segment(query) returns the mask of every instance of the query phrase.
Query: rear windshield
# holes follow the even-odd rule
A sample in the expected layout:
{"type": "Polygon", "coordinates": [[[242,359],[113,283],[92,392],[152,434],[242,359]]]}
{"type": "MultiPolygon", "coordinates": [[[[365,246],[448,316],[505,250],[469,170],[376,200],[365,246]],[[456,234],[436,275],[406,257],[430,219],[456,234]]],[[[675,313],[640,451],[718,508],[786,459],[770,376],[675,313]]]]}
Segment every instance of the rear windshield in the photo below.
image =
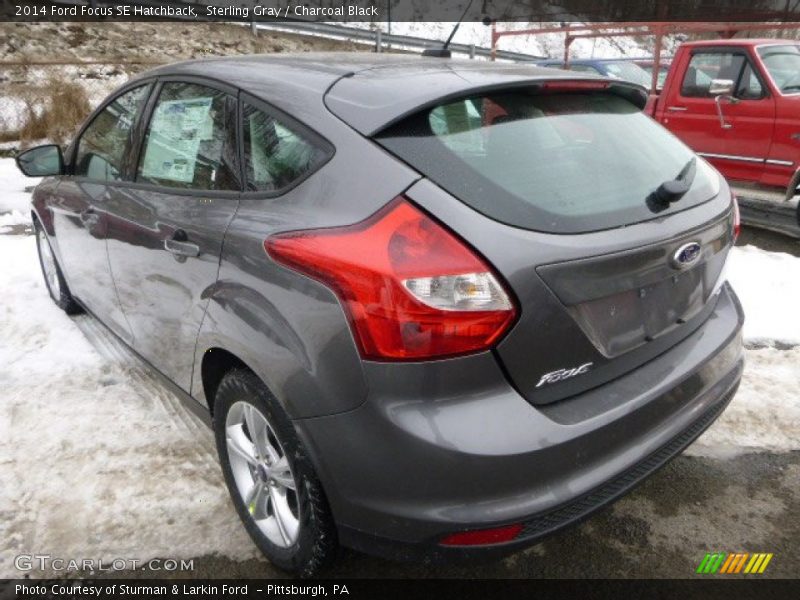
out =
{"type": "Polygon", "coordinates": [[[471,97],[435,107],[414,116],[378,135],[377,141],[456,197],[493,219],[527,229],[559,233],[575,233],[602,230],[640,222],[685,209],[713,198],[719,191],[719,177],[698,158],[689,191],[671,205],[655,201],[654,193],[663,182],[679,177],[695,155],[686,146],[625,99],[609,93],[578,92],[543,94],[515,92],[471,97]]]}

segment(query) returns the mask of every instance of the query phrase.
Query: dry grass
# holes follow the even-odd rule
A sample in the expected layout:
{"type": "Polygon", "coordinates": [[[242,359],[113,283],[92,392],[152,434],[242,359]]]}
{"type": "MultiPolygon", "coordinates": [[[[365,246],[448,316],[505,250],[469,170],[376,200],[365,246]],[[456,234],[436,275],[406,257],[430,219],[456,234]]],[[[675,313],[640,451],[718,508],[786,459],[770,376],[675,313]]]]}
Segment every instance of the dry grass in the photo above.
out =
{"type": "Polygon", "coordinates": [[[76,83],[53,77],[42,86],[24,96],[26,114],[23,118],[23,124],[18,133],[18,137],[23,145],[32,140],[47,139],[55,143],[63,144],[68,140],[90,112],[91,106],[84,88],[76,83]]]}

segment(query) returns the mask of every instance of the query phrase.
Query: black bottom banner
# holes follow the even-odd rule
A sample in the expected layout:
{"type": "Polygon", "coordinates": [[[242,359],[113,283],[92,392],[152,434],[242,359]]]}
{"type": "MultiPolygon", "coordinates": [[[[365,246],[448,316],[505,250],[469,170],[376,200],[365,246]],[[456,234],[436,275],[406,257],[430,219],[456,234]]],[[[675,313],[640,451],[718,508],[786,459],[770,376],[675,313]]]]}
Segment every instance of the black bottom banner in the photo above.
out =
{"type": "Polygon", "coordinates": [[[736,598],[779,599],[800,597],[800,580],[748,579],[697,579],[679,580],[391,580],[369,579],[334,580],[210,580],[172,579],[130,580],[114,579],[92,580],[0,580],[0,599],[121,599],[148,600],[159,598],[210,600],[215,599],[329,598],[399,600],[420,598],[469,600],[506,599],[522,598],[540,600],[549,598],[592,599],[596,598],[641,599],[693,598],[729,600],[736,598]]]}

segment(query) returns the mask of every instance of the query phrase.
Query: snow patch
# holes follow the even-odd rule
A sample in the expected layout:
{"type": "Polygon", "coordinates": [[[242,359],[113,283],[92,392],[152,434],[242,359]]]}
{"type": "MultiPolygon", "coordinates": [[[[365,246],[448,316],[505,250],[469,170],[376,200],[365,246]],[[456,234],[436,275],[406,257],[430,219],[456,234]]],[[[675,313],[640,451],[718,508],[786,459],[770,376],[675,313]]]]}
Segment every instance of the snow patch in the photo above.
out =
{"type": "Polygon", "coordinates": [[[739,389],[728,407],[717,421],[686,451],[690,455],[724,458],[755,451],[767,451],[780,452],[800,449],[800,400],[798,396],[797,386],[800,379],[800,346],[789,350],[780,350],[773,348],[750,349],[745,351],[745,374],[739,389]]]}
{"type": "Polygon", "coordinates": [[[800,343],[800,258],[784,253],[769,252],[753,246],[734,247],[728,260],[727,271],[728,279],[741,301],[745,312],[744,339],[749,344],[759,344],[770,345],[777,343],[792,345],[800,343]]]}
{"type": "Polygon", "coordinates": [[[22,225],[29,225],[31,222],[31,218],[29,214],[24,214],[17,210],[13,210],[6,213],[0,213],[0,233],[4,233],[10,230],[13,226],[22,225]]]}
{"type": "Polygon", "coordinates": [[[0,578],[18,577],[12,557],[32,549],[63,558],[125,558],[147,560],[157,557],[184,558],[218,554],[241,560],[260,555],[241,526],[227,492],[217,460],[212,433],[180,405],[178,399],[149,376],[139,361],[88,315],[70,319],[52,303],[42,281],[33,236],[0,236],[0,289],[11,291],[0,305],[0,539],[0,578]],[[90,344],[82,329],[99,331],[90,344]]]}
{"type": "MultiPolygon", "coordinates": [[[[10,158],[0,159],[0,213],[16,211],[25,215],[30,215],[30,208],[31,194],[25,191],[26,187],[31,189],[39,183],[40,178],[28,178],[19,171],[14,160],[10,158]]],[[[16,225],[22,223],[11,223],[0,220],[0,226],[16,225]]],[[[28,218],[25,223],[29,222],[28,218]]]]}

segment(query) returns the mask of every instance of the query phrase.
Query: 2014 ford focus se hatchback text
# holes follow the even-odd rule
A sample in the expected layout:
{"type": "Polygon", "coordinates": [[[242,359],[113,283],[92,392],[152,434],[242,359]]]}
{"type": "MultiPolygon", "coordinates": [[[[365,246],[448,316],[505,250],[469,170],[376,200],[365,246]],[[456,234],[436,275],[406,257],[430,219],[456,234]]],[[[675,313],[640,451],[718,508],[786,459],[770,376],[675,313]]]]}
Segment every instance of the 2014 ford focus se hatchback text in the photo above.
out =
{"type": "Polygon", "coordinates": [[[18,155],[21,170],[45,178],[34,191],[32,212],[45,282],[55,302],[69,313],[86,309],[127,343],[213,425],[222,469],[239,516],[256,544],[276,566],[305,576],[318,572],[342,545],[372,553],[423,560],[502,555],[527,546],[619,497],[691,443],[724,410],[742,377],[741,308],[723,273],[739,224],[736,203],[727,184],[710,165],[642,112],[647,94],[635,84],[539,68],[374,54],[324,55],[220,58],[159,68],[133,79],[96,109],[67,150],[45,145],[18,155]]]}

